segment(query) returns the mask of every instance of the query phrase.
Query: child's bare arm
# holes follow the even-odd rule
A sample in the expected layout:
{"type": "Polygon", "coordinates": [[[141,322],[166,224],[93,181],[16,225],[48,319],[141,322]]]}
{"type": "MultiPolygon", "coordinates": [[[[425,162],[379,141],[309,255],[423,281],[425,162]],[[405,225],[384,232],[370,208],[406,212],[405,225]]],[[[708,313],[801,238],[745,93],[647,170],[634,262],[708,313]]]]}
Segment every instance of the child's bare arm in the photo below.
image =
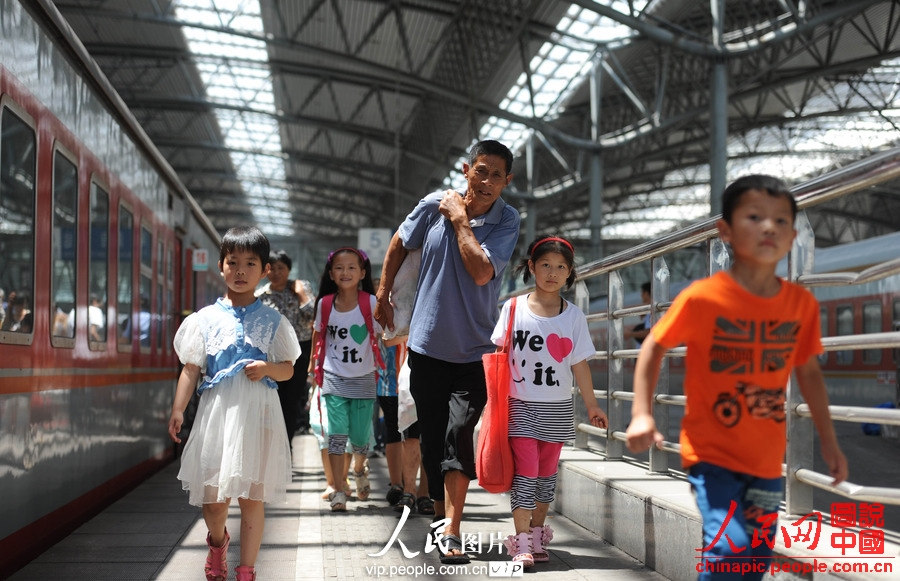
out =
{"type": "Polygon", "coordinates": [[[276,362],[254,361],[247,364],[244,369],[246,377],[252,381],[260,381],[265,375],[276,381],[285,381],[289,379],[293,376],[293,363],[290,361],[276,362]]]}
{"type": "Polygon", "coordinates": [[[383,339],[384,346],[389,347],[397,345],[404,343],[408,340],[408,335],[400,335],[394,337],[390,339],[383,339]]]}
{"type": "Polygon", "coordinates": [[[181,430],[184,418],[183,413],[191,398],[200,376],[201,370],[199,366],[192,364],[185,364],[177,382],[176,391],[173,403],[168,426],[168,432],[171,439],[178,444],[182,441],[176,436],[181,430]]]}
{"type": "Polygon", "coordinates": [[[632,406],[632,419],[626,431],[626,446],[633,452],[644,452],[653,444],[660,445],[665,438],[657,429],[651,412],[652,408],[652,398],[658,378],[660,365],[667,349],[656,342],[651,332],[644,341],[636,364],[633,383],[634,399],[632,406]]]}
{"type": "Polygon", "coordinates": [[[828,407],[829,403],[823,375],[817,357],[810,357],[808,361],[795,369],[795,374],[800,391],[805,401],[809,406],[812,419],[819,436],[821,453],[828,467],[830,474],[834,479],[832,485],[838,484],[846,479],[848,475],[847,461],[839,446],[828,407]]]}
{"type": "Polygon", "coordinates": [[[590,423],[596,427],[603,428],[607,427],[608,423],[608,419],[605,413],[600,407],[596,398],[593,392],[593,384],[589,365],[586,359],[572,366],[572,372],[587,410],[590,423]]]}

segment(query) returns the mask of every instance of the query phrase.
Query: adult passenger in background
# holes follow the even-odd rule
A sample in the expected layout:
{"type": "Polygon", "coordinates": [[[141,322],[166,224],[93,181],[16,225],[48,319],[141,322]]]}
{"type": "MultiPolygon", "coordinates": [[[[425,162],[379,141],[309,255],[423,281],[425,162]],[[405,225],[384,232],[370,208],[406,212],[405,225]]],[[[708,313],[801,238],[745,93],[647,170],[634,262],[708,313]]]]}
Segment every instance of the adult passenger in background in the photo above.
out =
{"type": "MultiPolygon", "coordinates": [[[[106,340],[106,329],[105,314],[102,301],[99,294],[95,293],[91,293],[88,308],[88,337],[90,341],[99,342],[106,340]]],[[[67,313],[65,321],[66,327],[65,332],[65,336],[74,337],[76,320],[76,308],[74,307],[67,313]]],[[[124,327],[123,330],[123,336],[118,340],[125,343],[124,336],[124,327]]],[[[130,316],[125,323],[126,328],[130,323],[130,316]]]]}
{"type": "Polygon", "coordinates": [[[424,197],[402,223],[390,243],[384,261],[374,317],[386,328],[393,328],[393,312],[389,299],[395,276],[408,251],[422,248],[422,259],[408,341],[411,393],[415,401],[421,432],[421,446],[430,495],[435,502],[435,520],[451,519],[444,531],[445,552],[440,549],[442,564],[469,563],[460,540],[460,527],[469,481],[476,478],[473,439],[474,428],[487,401],[482,355],[496,350],[490,338],[498,316],[498,302],[503,274],[519,237],[519,213],[499,197],[511,180],[512,155],[507,147],[494,140],[476,142],[462,167],[467,183],[466,191],[435,192],[424,197]]]}
{"type": "Polygon", "coordinates": [[[30,305],[30,298],[28,294],[11,292],[6,315],[0,328],[0,330],[21,333],[30,333],[32,330],[33,317],[30,305]]]}
{"type": "MultiPolygon", "coordinates": [[[[120,343],[131,344],[133,329],[137,326],[138,332],[139,343],[141,347],[150,347],[152,314],[150,311],[150,298],[143,295],[140,299],[140,309],[136,318],[128,317],[124,325],[120,339],[120,343]]],[[[98,298],[96,302],[92,297],[92,305],[89,309],[89,321],[92,321],[96,314],[100,309],[94,306],[100,303],[98,298]]],[[[98,341],[106,340],[104,335],[102,338],[95,338],[95,326],[93,322],[89,322],[91,340],[98,341]]],[[[102,329],[96,332],[97,337],[102,336],[102,329]]]]}
{"type": "Polygon", "coordinates": [[[260,288],[256,293],[263,303],[273,308],[286,317],[295,330],[301,349],[301,354],[294,364],[294,373],[291,379],[278,383],[278,392],[288,436],[290,442],[298,428],[308,429],[309,424],[308,415],[304,420],[300,416],[300,409],[305,407],[308,396],[307,373],[311,351],[311,325],[315,315],[314,307],[315,297],[309,282],[304,280],[293,280],[289,278],[293,260],[282,249],[271,253],[269,258],[270,270],[268,276],[269,282],[260,288]]]}
{"type": "MultiPolygon", "coordinates": [[[[635,339],[638,348],[649,333],[652,325],[651,318],[651,313],[647,312],[642,318],[640,322],[629,329],[625,330],[624,335],[624,339],[635,339]]],[[[647,305],[651,304],[651,282],[646,282],[641,285],[641,296],[642,304],[647,305]]]]}

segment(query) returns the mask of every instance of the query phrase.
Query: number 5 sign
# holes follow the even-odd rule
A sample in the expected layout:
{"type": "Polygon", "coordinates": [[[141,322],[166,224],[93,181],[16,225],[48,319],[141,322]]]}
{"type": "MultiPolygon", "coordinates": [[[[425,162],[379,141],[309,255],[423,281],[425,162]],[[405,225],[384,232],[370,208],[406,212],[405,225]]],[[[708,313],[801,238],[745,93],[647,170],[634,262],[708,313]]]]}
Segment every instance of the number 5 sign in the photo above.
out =
{"type": "Polygon", "coordinates": [[[383,260],[392,236],[391,230],[386,228],[360,228],[358,231],[358,248],[364,251],[368,256],[372,265],[379,265],[383,263],[383,260]]]}

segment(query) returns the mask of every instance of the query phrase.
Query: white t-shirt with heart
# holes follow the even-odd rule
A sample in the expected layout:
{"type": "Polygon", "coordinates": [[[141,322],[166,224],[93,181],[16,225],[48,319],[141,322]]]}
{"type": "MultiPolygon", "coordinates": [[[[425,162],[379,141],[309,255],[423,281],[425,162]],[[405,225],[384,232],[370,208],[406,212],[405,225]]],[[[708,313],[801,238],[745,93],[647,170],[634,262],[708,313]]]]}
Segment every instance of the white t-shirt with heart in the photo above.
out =
{"type": "MultiPolygon", "coordinates": [[[[321,302],[314,323],[314,329],[320,333],[325,333],[325,359],[323,363],[324,370],[345,378],[359,377],[372,373],[375,369],[374,357],[366,325],[358,305],[350,311],[342,312],[333,307],[330,313],[327,328],[323,332],[321,318],[321,302]]],[[[382,327],[373,319],[372,323],[375,336],[381,336],[382,327]]],[[[370,303],[373,312],[375,307],[375,296],[370,294],[370,303]]]]}
{"type": "MultiPolygon", "coordinates": [[[[570,400],[574,383],[571,366],[595,355],[595,349],[590,336],[585,315],[573,304],[567,301],[563,312],[550,318],[535,315],[528,307],[526,296],[520,296],[517,300],[513,325],[513,338],[511,348],[511,361],[512,381],[509,394],[515,399],[540,402],[570,400]]],[[[511,301],[507,301],[502,308],[500,317],[490,338],[495,345],[502,345],[507,325],[511,301]]]]}

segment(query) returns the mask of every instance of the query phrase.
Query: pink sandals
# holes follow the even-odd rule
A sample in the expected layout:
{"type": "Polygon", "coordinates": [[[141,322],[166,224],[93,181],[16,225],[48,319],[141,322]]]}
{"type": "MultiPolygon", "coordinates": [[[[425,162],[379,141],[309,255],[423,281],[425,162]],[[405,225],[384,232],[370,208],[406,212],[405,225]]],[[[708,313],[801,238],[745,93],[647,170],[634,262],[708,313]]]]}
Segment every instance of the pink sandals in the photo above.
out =
{"type": "Polygon", "coordinates": [[[527,569],[534,565],[535,560],[531,552],[531,534],[523,532],[516,535],[511,535],[506,538],[503,543],[512,559],[513,563],[522,563],[523,567],[527,569]]]}
{"type": "Polygon", "coordinates": [[[553,532],[549,525],[535,527],[531,527],[532,551],[534,562],[545,562],[549,561],[549,555],[546,550],[546,547],[553,538],[553,532]]]}
{"type": "Polygon", "coordinates": [[[226,528],[225,535],[225,542],[219,547],[213,547],[209,532],[206,540],[209,550],[205,566],[205,573],[207,581],[225,581],[227,578],[227,554],[230,538],[226,528]]]}

